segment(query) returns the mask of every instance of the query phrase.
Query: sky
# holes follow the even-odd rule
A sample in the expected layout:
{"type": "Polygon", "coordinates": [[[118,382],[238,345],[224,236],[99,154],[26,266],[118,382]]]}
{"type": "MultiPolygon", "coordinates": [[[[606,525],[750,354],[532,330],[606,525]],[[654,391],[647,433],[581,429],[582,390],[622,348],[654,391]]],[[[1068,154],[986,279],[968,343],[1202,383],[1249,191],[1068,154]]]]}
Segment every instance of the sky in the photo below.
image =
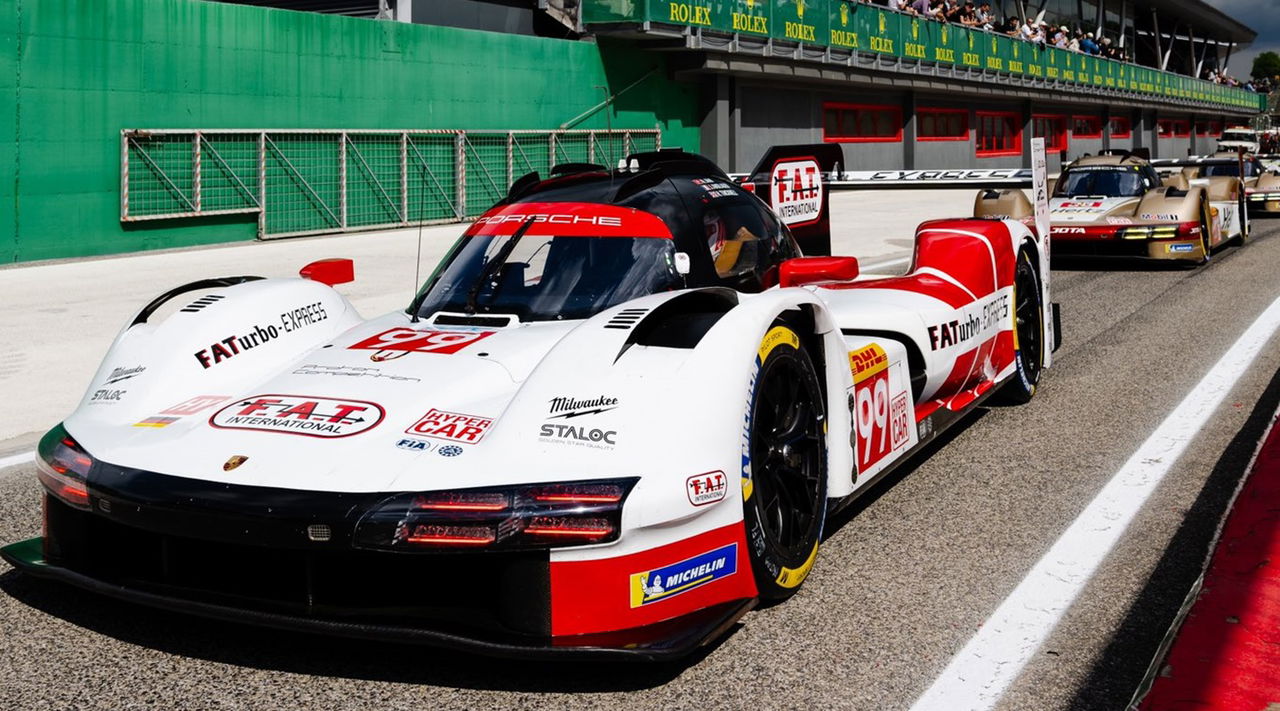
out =
{"type": "Polygon", "coordinates": [[[1242,51],[1233,53],[1229,65],[1229,73],[1238,77],[1247,77],[1251,70],[1254,57],[1265,51],[1275,51],[1280,53],[1280,0],[1204,0],[1210,5],[1215,7],[1256,31],[1258,36],[1251,46],[1242,51]]]}

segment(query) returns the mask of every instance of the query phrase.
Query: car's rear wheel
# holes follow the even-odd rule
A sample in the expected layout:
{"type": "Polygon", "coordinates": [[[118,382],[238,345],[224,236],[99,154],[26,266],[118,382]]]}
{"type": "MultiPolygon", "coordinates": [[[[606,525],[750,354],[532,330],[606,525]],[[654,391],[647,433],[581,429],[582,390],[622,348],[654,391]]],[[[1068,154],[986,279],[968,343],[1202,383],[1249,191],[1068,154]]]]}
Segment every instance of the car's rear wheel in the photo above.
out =
{"type": "Polygon", "coordinates": [[[1015,374],[993,397],[994,404],[1015,405],[1028,403],[1035,394],[1042,373],[1044,360],[1044,318],[1043,299],[1038,272],[1027,249],[1019,251],[1013,282],[1015,374]]]}
{"type": "Polygon", "coordinates": [[[749,404],[747,441],[743,464],[743,507],[749,557],[759,593],[762,599],[779,600],[793,595],[812,569],[825,520],[827,478],[825,445],[826,421],[821,390],[815,368],[796,331],[782,321],[776,321],[763,338],[758,351],[757,372],[749,404]]]}

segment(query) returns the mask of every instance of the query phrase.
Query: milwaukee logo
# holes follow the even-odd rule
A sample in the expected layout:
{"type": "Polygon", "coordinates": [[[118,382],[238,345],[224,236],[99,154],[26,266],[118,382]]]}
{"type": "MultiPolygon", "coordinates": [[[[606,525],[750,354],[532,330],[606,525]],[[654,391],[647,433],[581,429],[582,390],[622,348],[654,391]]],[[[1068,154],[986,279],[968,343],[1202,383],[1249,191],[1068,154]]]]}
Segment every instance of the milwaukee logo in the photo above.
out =
{"type": "Polygon", "coordinates": [[[618,398],[601,396],[593,399],[578,400],[570,397],[554,397],[549,402],[549,410],[548,415],[550,419],[565,418],[571,418],[585,415],[598,414],[614,409],[618,406],[618,398]]]}

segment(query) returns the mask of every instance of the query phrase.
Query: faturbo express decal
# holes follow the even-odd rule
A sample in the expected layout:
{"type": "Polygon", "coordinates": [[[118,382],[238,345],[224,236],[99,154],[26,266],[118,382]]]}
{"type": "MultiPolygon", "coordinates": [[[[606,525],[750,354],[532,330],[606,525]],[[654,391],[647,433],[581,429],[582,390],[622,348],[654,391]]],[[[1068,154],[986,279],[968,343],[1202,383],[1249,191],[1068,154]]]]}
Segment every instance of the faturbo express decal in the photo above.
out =
{"type": "Polygon", "coordinates": [[[211,344],[193,354],[196,360],[206,369],[254,348],[265,344],[287,334],[327,319],[327,314],[321,302],[317,302],[281,313],[278,317],[279,324],[255,325],[240,335],[234,334],[211,344]]]}

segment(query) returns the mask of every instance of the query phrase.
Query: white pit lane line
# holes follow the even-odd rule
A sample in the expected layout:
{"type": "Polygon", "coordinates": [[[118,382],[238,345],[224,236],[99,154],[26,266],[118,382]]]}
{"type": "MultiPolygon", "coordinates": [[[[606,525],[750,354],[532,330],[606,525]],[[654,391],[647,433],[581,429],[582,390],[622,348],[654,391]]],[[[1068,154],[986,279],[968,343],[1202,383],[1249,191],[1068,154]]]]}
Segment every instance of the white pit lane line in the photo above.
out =
{"type": "Polygon", "coordinates": [[[0,469],[4,469],[15,466],[28,463],[34,461],[34,451],[0,458],[0,469]]]}
{"type": "Polygon", "coordinates": [[[913,711],[992,709],[1046,639],[1157,486],[1280,326],[1280,298],[1264,311],[1134,453],[980,628],[912,707],[913,711]]]}

